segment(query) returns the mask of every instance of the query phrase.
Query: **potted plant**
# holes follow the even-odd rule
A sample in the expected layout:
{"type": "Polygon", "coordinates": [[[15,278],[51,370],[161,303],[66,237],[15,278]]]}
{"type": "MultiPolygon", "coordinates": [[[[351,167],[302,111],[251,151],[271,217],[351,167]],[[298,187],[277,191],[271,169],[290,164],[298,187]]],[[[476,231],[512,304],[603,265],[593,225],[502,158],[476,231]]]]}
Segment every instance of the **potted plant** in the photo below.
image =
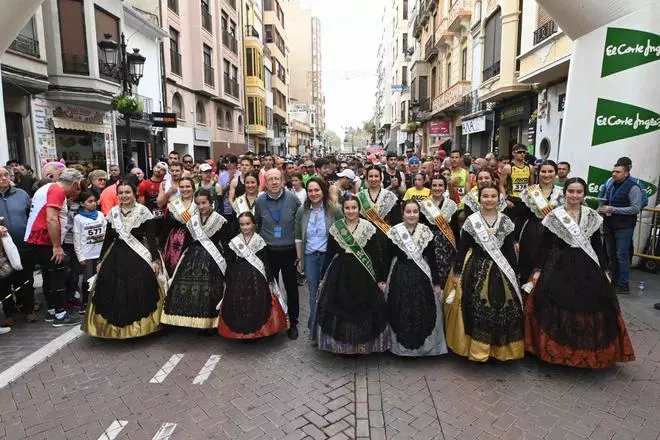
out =
{"type": "Polygon", "coordinates": [[[123,94],[113,97],[112,104],[112,108],[122,114],[127,115],[138,113],[142,113],[144,109],[143,102],[131,95],[123,94]]]}

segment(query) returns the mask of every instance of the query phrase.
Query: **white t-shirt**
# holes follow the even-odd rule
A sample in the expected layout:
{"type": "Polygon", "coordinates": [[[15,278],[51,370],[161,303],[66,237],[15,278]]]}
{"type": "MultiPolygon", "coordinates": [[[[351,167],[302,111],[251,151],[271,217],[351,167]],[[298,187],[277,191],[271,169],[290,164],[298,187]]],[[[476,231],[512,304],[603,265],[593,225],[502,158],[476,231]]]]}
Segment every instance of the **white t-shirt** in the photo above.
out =
{"type": "Polygon", "coordinates": [[[106,232],[107,220],[99,210],[96,221],[79,214],[74,217],[73,233],[74,239],[74,247],[78,261],[87,261],[99,258],[106,232]]]}
{"type": "Polygon", "coordinates": [[[306,190],[303,187],[300,191],[296,192],[292,187],[291,192],[292,192],[296,195],[299,200],[300,200],[301,204],[304,204],[307,198],[306,190]]]}

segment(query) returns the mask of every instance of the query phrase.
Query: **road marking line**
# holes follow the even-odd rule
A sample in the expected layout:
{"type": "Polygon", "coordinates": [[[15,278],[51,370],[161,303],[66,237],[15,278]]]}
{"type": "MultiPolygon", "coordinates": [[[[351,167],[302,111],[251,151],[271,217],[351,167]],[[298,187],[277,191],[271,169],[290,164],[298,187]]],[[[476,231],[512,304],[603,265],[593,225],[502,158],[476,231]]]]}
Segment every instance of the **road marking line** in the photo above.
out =
{"type": "Polygon", "coordinates": [[[115,420],[97,440],[114,440],[128,423],[128,421],[120,420],[115,420]]]}
{"type": "Polygon", "coordinates": [[[196,385],[203,384],[207,380],[221,358],[221,355],[211,355],[207,361],[193,381],[193,384],[198,384],[196,385]]]}
{"type": "Polygon", "coordinates": [[[151,439],[154,440],[167,440],[170,438],[174,431],[177,425],[176,423],[163,423],[160,428],[153,438],[151,439]]]}
{"type": "Polygon", "coordinates": [[[83,334],[82,330],[78,327],[74,327],[56,338],[10,367],[0,374],[0,389],[22,376],[34,367],[48,358],[57,352],[66,345],[83,334]]]}
{"type": "Polygon", "coordinates": [[[176,366],[181,360],[184,356],[184,354],[174,354],[153,377],[150,381],[150,383],[162,383],[170,373],[176,366]]]}

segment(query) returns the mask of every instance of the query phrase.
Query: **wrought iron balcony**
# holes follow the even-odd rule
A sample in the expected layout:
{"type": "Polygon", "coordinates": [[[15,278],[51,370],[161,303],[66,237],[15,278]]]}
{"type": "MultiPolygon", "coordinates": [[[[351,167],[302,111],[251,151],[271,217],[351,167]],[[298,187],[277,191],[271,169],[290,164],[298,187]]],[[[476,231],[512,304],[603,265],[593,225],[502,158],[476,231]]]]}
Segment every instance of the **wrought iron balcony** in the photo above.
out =
{"type": "Polygon", "coordinates": [[[497,61],[490,66],[483,70],[483,81],[485,81],[496,76],[500,74],[500,61],[497,61]]]}
{"type": "Polygon", "coordinates": [[[223,29],[222,34],[222,41],[224,46],[230,49],[233,53],[237,54],[237,40],[235,36],[229,33],[228,29],[223,29]]]}
{"type": "Polygon", "coordinates": [[[438,54],[438,50],[435,44],[435,37],[431,36],[427,41],[425,45],[425,49],[424,56],[426,61],[428,61],[438,54]]]}
{"type": "Polygon", "coordinates": [[[204,83],[209,86],[213,87],[214,85],[214,69],[210,65],[204,64],[204,83]]]}
{"type": "Polygon", "coordinates": [[[62,53],[63,72],[69,74],[85,75],[89,75],[89,68],[88,57],[85,55],[78,55],[62,53]]]}
{"type": "Polygon", "coordinates": [[[171,72],[176,74],[180,76],[182,71],[181,72],[182,64],[181,59],[181,54],[173,50],[170,50],[171,70],[171,72]]]}
{"type": "Polygon", "coordinates": [[[534,33],[534,45],[536,45],[547,39],[554,34],[558,32],[558,27],[554,20],[550,20],[537,29],[534,33]]]}
{"type": "Polygon", "coordinates": [[[11,44],[9,48],[16,51],[35,57],[39,58],[39,41],[30,37],[19,34],[16,38],[11,44]]]}
{"type": "Polygon", "coordinates": [[[481,112],[486,110],[486,103],[480,101],[478,90],[475,90],[468,94],[463,97],[463,115],[470,115],[476,113],[481,112]]]}

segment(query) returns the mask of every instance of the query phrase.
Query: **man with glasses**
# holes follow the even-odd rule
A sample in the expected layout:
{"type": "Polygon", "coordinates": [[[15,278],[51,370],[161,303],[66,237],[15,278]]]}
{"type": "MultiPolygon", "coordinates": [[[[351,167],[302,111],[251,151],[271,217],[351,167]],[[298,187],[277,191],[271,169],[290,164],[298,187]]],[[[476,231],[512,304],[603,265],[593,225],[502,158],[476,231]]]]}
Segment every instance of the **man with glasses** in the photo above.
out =
{"type": "Polygon", "coordinates": [[[88,190],[90,192],[96,196],[98,201],[102,192],[106,188],[107,174],[104,170],[92,170],[88,175],[88,179],[90,183],[88,190]]]}
{"type": "Polygon", "coordinates": [[[507,195],[507,209],[506,214],[515,222],[517,218],[525,212],[526,207],[520,198],[520,194],[529,186],[535,182],[535,173],[533,167],[525,162],[525,156],[527,152],[527,148],[521,144],[515,144],[513,150],[514,156],[512,162],[503,166],[501,172],[499,185],[501,193],[507,195]]]}
{"type": "Polygon", "coordinates": [[[314,163],[311,159],[307,159],[304,161],[303,168],[300,170],[303,171],[303,182],[306,187],[308,181],[314,176],[315,166],[314,168],[314,163]]]}
{"type": "Polygon", "coordinates": [[[182,177],[192,177],[193,173],[194,163],[194,158],[189,154],[185,154],[182,159],[183,169],[183,173],[182,177]]]}

